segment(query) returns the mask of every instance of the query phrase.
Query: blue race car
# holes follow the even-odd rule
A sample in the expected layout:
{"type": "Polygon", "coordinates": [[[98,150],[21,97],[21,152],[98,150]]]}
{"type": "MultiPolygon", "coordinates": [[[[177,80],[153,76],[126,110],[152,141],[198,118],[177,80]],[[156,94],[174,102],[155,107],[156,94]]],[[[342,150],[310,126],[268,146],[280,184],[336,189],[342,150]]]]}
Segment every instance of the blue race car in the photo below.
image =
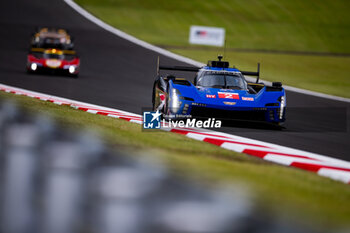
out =
{"type": "Polygon", "coordinates": [[[218,56],[218,61],[209,61],[207,66],[199,68],[195,67],[172,66],[160,66],[158,61],[158,75],[154,83],[152,96],[153,110],[162,112],[165,119],[180,119],[188,117],[197,118],[213,118],[227,120],[262,121],[279,125],[285,121],[286,96],[285,91],[280,82],[273,82],[271,87],[258,82],[260,73],[258,64],[258,72],[241,71],[235,68],[230,68],[228,62],[222,60],[222,56],[218,56]],[[195,77],[193,83],[185,79],[176,77],[173,75],[160,75],[159,70],[188,71],[197,72],[195,77]],[[256,83],[247,82],[245,75],[257,76],[256,83]]]}

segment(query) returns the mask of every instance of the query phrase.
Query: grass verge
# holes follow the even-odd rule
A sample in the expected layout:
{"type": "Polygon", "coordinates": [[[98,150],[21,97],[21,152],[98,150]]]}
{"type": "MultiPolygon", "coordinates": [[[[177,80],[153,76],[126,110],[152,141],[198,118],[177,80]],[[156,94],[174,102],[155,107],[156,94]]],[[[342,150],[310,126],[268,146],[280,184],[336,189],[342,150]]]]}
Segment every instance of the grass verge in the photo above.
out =
{"type": "MultiPolygon", "coordinates": [[[[124,0],[76,0],[76,2],[92,13],[106,22],[138,38],[154,44],[169,46],[182,46],[189,47],[189,49],[169,49],[172,51],[205,63],[209,60],[215,59],[218,53],[223,53],[221,47],[216,51],[205,47],[189,46],[188,42],[189,29],[191,25],[198,25],[224,27],[226,31],[227,48],[286,51],[337,53],[350,53],[350,29],[350,16],[348,12],[350,1],[342,0],[327,0],[323,1],[309,0],[283,1],[267,0],[251,0],[247,1],[231,0],[224,1],[218,0],[209,1],[191,0],[168,1],[156,0],[145,1],[141,0],[128,1],[124,0]]],[[[289,85],[297,87],[344,97],[350,98],[350,80],[348,76],[348,65],[350,61],[350,57],[271,54],[267,53],[227,52],[226,59],[242,69],[246,67],[255,69],[257,61],[262,63],[262,78],[271,81],[277,80],[289,85]]]]}
{"type": "MultiPolygon", "coordinates": [[[[296,87],[339,96],[350,98],[350,79],[348,73],[350,61],[350,57],[342,57],[308,56],[299,55],[279,54],[232,52],[226,52],[225,58],[230,61],[231,64],[235,64],[240,70],[256,71],[257,67],[257,62],[261,62],[261,73],[262,79],[273,81],[281,81],[285,84],[296,87]]],[[[216,58],[218,52],[212,50],[208,51],[202,50],[191,51],[191,58],[201,62],[206,63],[208,58],[216,58]]],[[[173,52],[186,56],[190,55],[189,54],[188,50],[177,49],[173,49],[173,52]]]]}
{"type": "Polygon", "coordinates": [[[62,124],[76,129],[87,128],[95,130],[103,136],[110,144],[145,152],[151,153],[162,158],[176,174],[189,176],[198,182],[209,184],[215,184],[219,182],[230,183],[239,182],[245,184],[254,195],[259,206],[273,213],[286,216],[291,220],[299,221],[317,227],[323,227],[335,230],[344,227],[349,227],[350,205],[350,186],[301,170],[272,164],[256,158],[226,150],[216,146],[191,139],[182,135],[166,132],[141,132],[140,125],[121,120],[99,115],[94,115],[65,106],[61,106],[27,97],[0,92],[0,99],[14,99],[22,106],[36,113],[47,114],[53,117],[62,124]]]}

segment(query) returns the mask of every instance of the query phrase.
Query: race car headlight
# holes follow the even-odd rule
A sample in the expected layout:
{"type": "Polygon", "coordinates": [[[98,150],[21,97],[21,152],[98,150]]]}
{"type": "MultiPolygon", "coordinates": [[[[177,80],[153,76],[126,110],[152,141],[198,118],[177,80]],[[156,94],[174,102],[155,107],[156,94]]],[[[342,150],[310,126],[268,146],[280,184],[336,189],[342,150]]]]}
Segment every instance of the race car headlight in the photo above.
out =
{"type": "Polygon", "coordinates": [[[34,71],[37,69],[37,64],[36,63],[32,63],[30,66],[30,69],[34,71]]]}
{"type": "Polygon", "coordinates": [[[180,97],[180,93],[177,89],[173,88],[172,90],[171,97],[171,103],[170,107],[171,107],[173,112],[177,112],[181,105],[180,97]]]}
{"type": "Polygon", "coordinates": [[[70,66],[69,69],[69,73],[73,74],[75,72],[76,68],[74,66],[70,66]]]}
{"type": "Polygon", "coordinates": [[[282,119],[283,117],[284,109],[286,105],[286,103],[285,96],[281,96],[280,99],[281,104],[280,105],[280,109],[279,118],[282,119]]]}

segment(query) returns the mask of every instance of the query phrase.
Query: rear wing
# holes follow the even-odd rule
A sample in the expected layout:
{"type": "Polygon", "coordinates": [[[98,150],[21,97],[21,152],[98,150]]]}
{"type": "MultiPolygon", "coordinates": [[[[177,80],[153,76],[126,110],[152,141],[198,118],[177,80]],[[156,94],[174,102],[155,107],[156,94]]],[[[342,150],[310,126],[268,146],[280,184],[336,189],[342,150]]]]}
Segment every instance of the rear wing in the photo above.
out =
{"type": "Polygon", "coordinates": [[[159,70],[169,70],[182,71],[197,72],[198,72],[200,68],[196,67],[179,66],[178,66],[158,66],[159,70]]]}
{"type": "Polygon", "coordinates": [[[47,50],[54,50],[63,54],[76,55],[77,55],[76,51],[72,50],[61,50],[53,48],[54,49],[46,48],[37,48],[33,47],[28,51],[33,52],[39,53],[43,53],[47,50]]]}
{"type": "Polygon", "coordinates": [[[256,84],[257,83],[259,82],[260,74],[260,63],[258,63],[257,66],[257,72],[245,71],[241,71],[242,74],[245,75],[253,76],[257,76],[256,84]]]}
{"type": "MultiPolygon", "coordinates": [[[[162,70],[169,70],[180,71],[197,72],[201,69],[200,67],[180,66],[161,66],[159,63],[159,58],[158,56],[157,63],[157,75],[159,75],[159,71],[162,70]]],[[[260,63],[258,63],[257,66],[257,70],[256,72],[248,71],[240,71],[243,75],[256,76],[257,78],[256,83],[260,82],[259,81],[260,75],[260,63]]],[[[221,58],[220,61],[221,63],[221,58]]],[[[211,64],[213,64],[212,62],[211,64]]]]}
{"type": "Polygon", "coordinates": [[[195,67],[179,66],[162,66],[159,64],[160,60],[159,61],[159,57],[158,55],[157,62],[157,75],[159,75],[159,71],[162,70],[170,70],[181,71],[198,72],[200,68],[199,67],[195,67]]]}

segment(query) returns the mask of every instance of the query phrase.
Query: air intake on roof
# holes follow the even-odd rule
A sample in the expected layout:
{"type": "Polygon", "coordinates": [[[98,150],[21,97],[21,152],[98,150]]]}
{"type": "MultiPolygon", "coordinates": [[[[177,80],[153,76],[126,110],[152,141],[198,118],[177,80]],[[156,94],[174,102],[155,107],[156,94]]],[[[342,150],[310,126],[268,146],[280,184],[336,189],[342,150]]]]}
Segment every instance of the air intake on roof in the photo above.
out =
{"type": "Polygon", "coordinates": [[[229,66],[229,62],[225,61],[221,61],[223,57],[220,54],[218,57],[218,61],[208,61],[208,66],[212,67],[223,68],[228,68],[229,66]]]}

